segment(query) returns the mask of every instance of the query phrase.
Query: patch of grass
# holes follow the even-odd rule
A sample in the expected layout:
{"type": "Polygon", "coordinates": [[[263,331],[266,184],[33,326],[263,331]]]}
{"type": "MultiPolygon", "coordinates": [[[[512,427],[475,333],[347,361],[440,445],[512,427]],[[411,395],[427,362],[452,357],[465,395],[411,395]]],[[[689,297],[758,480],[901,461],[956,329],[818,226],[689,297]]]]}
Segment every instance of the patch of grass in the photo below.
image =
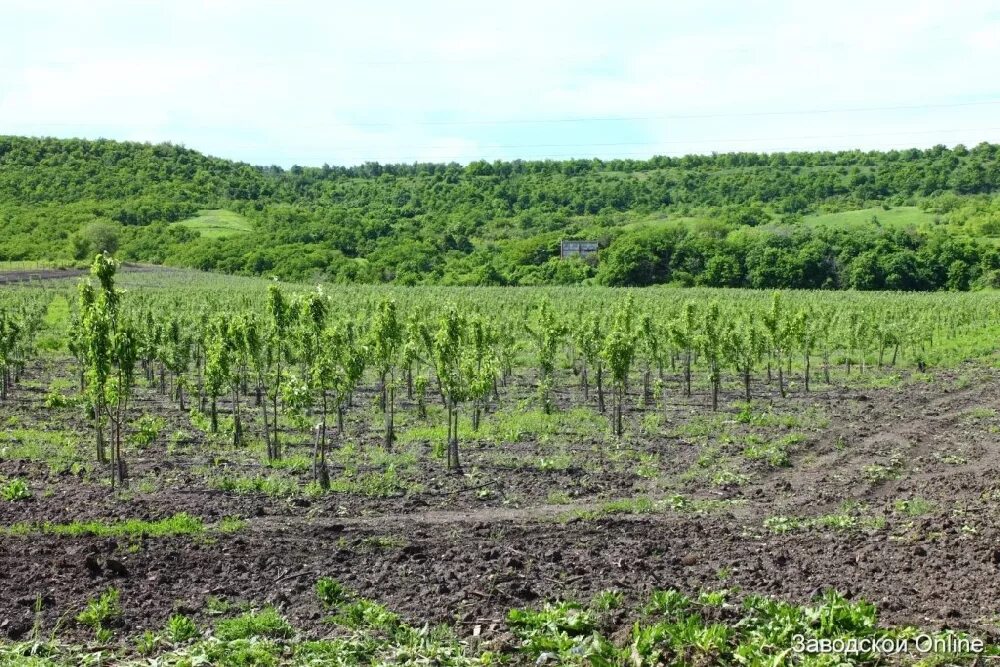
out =
{"type": "Polygon", "coordinates": [[[234,618],[221,620],[216,625],[214,634],[219,639],[225,641],[255,637],[264,638],[290,638],[296,633],[284,617],[279,614],[273,607],[266,607],[258,612],[248,612],[234,618]]]}
{"type": "Polygon", "coordinates": [[[0,459],[33,461],[46,463],[53,465],[67,466],[80,459],[79,451],[81,440],[75,433],[53,429],[49,430],[29,428],[8,428],[0,432],[0,459]]]}
{"type": "Polygon", "coordinates": [[[879,530],[885,526],[885,518],[866,515],[864,507],[859,505],[846,504],[840,512],[812,517],[799,517],[777,516],[768,517],[763,524],[766,529],[777,534],[814,529],[819,530],[849,531],[862,530],[879,530]]]}
{"type": "Polygon", "coordinates": [[[392,466],[381,472],[375,471],[367,472],[360,475],[351,470],[346,470],[337,478],[331,481],[329,490],[339,493],[362,495],[368,497],[392,497],[406,492],[419,490],[420,486],[402,479],[394,466],[392,466]]]}
{"type": "Polygon", "coordinates": [[[221,533],[233,533],[242,530],[246,525],[245,521],[236,517],[224,517],[218,524],[216,529],[221,533]]]}
{"type": "Polygon", "coordinates": [[[201,520],[184,513],[180,513],[166,519],[151,521],[136,519],[110,523],[98,521],[63,523],[20,523],[0,528],[0,534],[11,536],[26,536],[38,534],[47,534],[65,536],[79,536],[116,537],[121,536],[136,537],[143,536],[156,537],[197,534],[204,532],[205,528],[201,520]]]}
{"type": "Polygon", "coordinates": [[[965,412],[963,416],[966,419],[970,421],[978,421],[995,418],[998,412],[994,409],[980,406],[971,409],[965,412]]]}
{"type": "Polygon", "coordinates": [[[232,211],[221,209],[205,209],[199,211],[197,216],[176,222],[171,225],[182,226],[197,232],[204,238],[225,238],[250,232],[253,228],[251,222],[241,215],[232,211]]]}
{"type": "Polygon", "coordinates": [[[229,613],[233,607],[232,603],[222,598],[216,596],[210,595],[205,598],[205,613],[208,615],[223,615],[229,613]]]}
{"type": "Polygon", "coordinates": [[[550,456],[544,456],[534,459],[532,468],[533,467],[542,472],[561,471],[567,470],[573,466],[573,457],[567,454],[557,454],[550,456]]]}
{"type": "Polygon", "coordinates": [[[289,456],[285,456],[279,459],[274,459],[268,460],[265,455],[260,463],[266,467],[279,470],[289,470],[297,472],[306,472],[311,470],[312,466],[312,457],[304,455],[293,455],[289,456]]]}
{"type": "Polygon", "coordinates": [[[744,474],[729,470],[724,469],[716,472],[711,479],[714,486],[741,486],[749,482],[749,477],[744,474]]]}
{"type": "Polygon", "coordinates": [[[614,500],[603,504],[598,511],[602,514],[642,514],[654,512],[654,504],[652,500],[646,497],[638,497],[640,498],[614,500]]]}
{"type": "Polygon", "coordinates": [[[942,463],[950,465],[964,465],[968,462],[967,458],[958,454],[937,452],[934,456],[942,463]]]}
{"type": "MultiPolygon", "coordinates": [[[[477,432],[472,429],[471,421],[466,415],[459,418],[459,439],[465,441],[485,441],[501,445],[528,442],[533,442],[543,445],[555,443],[574,443],[584,439],[600,437],[607,429],[607,419],[588,407],[577,407],[567,410],[558,410],[547,414],[543,411],[519,405],[485,416],[477,432]]],[[[444,426],[416,424],[400,431],[397,438],[401,445],[428,441],[436,450],[443,450],[447,430],[444,426]]]]}
{"type": "Polygon", "coordinates": [[[593,520],[615,515],[624,515],[647,514],[670,510],[680,512],[698,514],[707,514],[742,501],[718,500],[705,500],[689,499],[679,494],[675,494],[665,498],[656,500],[644,496],[619,499],[606,502],[595,509],[587,510],[575,510],[557,517],[558,521],[583,520],[593,520]]]}
{"type": "Polygon", "coordinates": [[[798,433],[791,433],[776,439],[766,440],[752,434],[746,437],[746,445],[743,450],[744,456],[752,460],[764,460],[773,467],[782,467],[790,465],[789,453],[797,445],[806,440],[805,435],[798,433]]]}
{"type": "Polygon", "coordinates": [[[154,655],[161,647],[164,643],[162,637],[149,630],[147,630],[135,640],[135,650],[140,656],[149,657],[154,655]]]}
{"type": "Polygon", "coordinates": [[[727,416],[722,414],[715,414],[710,416],[700,415],[692,416],[689,420],[673,429],[670,434],[673,437],[689,439],[707,438],[711,436],[721,437],[728,433],[727,416]]]}
{"type": "Polygon", "coordinates": [[[569,494],[564,491],[554,490],[547,495],[547,504],[562,505],[569,504],[572,500],[569,494]]]}
{"type": "Polygon", "coordinates": [[[803,216],[801,224],[816,227],[829,227],[848,230],[869,228],[873,222],[888,228],[903,229],[911,226],[920,229],[926,229],[933,225],[935,215],[914,206],[898,206],[887,210],[881,207],[877,207],[831,213],[822,213],[803,216]]]}
{"type": "Polygon", "coordinates": [[[870,464],[863,469],[863,473],[866,479],[874,484],[878,484],[892,479],[896,479],[900,476],[900,472],[896,466],[889,466],[878,464],[870,464]]]}
{"type": "Polygon", "coordinates": [[[639,453],[639,462],[635,469],[636,475],[646,479],[651,479],[657,477],[660,472],[660,455],[653,453],[639,453]]]}
{"type": "Polygon", "coordinates": [[[907,515],[913,517],[918,517],[928,514],[934,510],[935,504],[928,500],[918,497],[908,499],[898,499],[893,504],[893,509],[898,513],[907,515]]]}

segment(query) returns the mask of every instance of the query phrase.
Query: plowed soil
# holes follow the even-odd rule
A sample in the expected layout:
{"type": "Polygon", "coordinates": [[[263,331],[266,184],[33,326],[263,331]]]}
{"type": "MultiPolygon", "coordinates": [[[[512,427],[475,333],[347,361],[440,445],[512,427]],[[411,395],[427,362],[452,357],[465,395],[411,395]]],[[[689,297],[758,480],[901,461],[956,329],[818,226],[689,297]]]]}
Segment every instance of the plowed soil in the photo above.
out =
{"type": "MultiPolygon", "coordinates": [[[[156,489],[119,499],[101,484],[81,481],[70,473],[53,474],[44,464],[1,460],[0,474],[31,479],[35,498],[17,503],[0,501],[0,522],[163,517],[183,511],[211,522],[230,515],[247,521],[241,531],[190,537],[124,539],[42,536],[0,538],[0,629],[13,639],[31,630],[36,600],[44,601],[43,621],[50,630],[63,618],[63,632],[87,635],[70,620],[90,600],[112,585],[119,588],[128,632],[160,627],[177,610],[202,618],[208,596],[278,606],[298,628],[322,634],[324,618],[311,587],[319,576],[331,576],[365,596],[381,601],[414,622],[446,622],[497,634],[507,610],[563,597],[584,600],[602,589],[619,588],[634,607],[659,587],[690,592],[725,587],[804,603],[827,587],[876,603],[883,621],[932,628],[953,626],[995,639],[1000,608],[1000,378],[994,370],[973,365],[886,389],[825,388],[776,402],[792,413],[819,405],[829,420],[791,453],[789,465],[761,469],[754,461],[744,464],[753,474],[745,484],[706,484],[678,476],[672,484],[658,486],[620,466],[603,465],[595,449],[582,446],[579,465],[551,471],[500,464],[485,445],[465,448],[467,477],[448,477],[435,458],[417,463],[424,488],[379,499],[336,493],[314,499],[227,494],[200,483],[191,458],[182,466],[154,448],[133,463],[133,474],[154,473],[166,480],[156,489]],[[656,505],[653,512],[613,514],[603,510],[608,499],[643,495],[656,502],[680,490],[690,502],[686,506],[656,505]],[[803,525],[803,521],[838,514],[857,518],[857,526],[803,525]],[[569,501],[552,503],[551,490],[575,489],[569,501]]],[[[680,473],[692,467],[700,448],[682,437],[644,437],[635,445],[660,456],[664,470],[680,473]]],[[[691,414],[706,414],[697,400],[673,406],[675,426],[691,414]]],[[[41,397],[22,389],[16,414],[27,415],[41,397]]]]}

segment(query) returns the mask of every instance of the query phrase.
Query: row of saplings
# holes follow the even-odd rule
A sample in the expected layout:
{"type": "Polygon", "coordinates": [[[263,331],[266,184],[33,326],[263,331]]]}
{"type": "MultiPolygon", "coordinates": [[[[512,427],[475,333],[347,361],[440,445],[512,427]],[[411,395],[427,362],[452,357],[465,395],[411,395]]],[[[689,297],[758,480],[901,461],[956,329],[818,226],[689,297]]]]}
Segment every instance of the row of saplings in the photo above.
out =
{"type": "MultiPolygon", "coordinates": [[[[666,333],[671,348],[661,344],[664,334],[647,314],[638,318],[629,296],[606,322],[597,312],[581,316],[572,328],[559,321],[543,301],[533,324],[523,325],[523,336],[511,325],[499,326],[450,306],[429,323],[415,314],[402,320],[393,301],[384,299],[369,313],[367,328],[348,318],[331,322],[328,299],[319,291],[289,299],[275,285],[268,288],[266,317],[249,311],[212,316],[199,312],[196,326],[187,325],[175,312],[158,321],[149,310],[137,315],[123,312],[120,292],[114,287],[115,260],[99,254],[87,279],[79,287],[79,308],[70,338],[70,349],[80,363],[82,386],[90,403],[99,462],[111,464],[112,488],[127,486],[127,468],[122,455],[122,441],[137,369],[185,408],[185,391],[195,387],[201,411],[209,411],[213,433],[219,429],[218,400],[227,392],[231,400],[233,443],[240,446],[245,436],[241,397],[251,396],[260,413],[269,461],[282,458],[278,421],[283,411],[304,425],[314,421],[313,476],[323,489],[330,487],[327,457],[332,418],[343,433],[344,413],[367,370],[378,376],[379,405],[384,418],[384,446],[393,446],[397,388],[402,384],[425,418],[427,391],[433,386],[441,398],[447,421],[446,456],[448,470],[461,471],[458,441],[458,410],[469,407],[473,429],[510,379],[521,339],[529,339],[536,354],[538,396],[544,411],[551,412],[557,356],[568,344],[585,400],[589,400],[591,368],[595,374],[598,408],[604,413],[606,393],[610,393],[612,433],[621,437],[630,374],[641,365],[643,396],[648,400],[660,391],[665,397],[664,366],[680,367],[684,395],[691,395],[692,367],[696,360],[707,369],[713,410],[717,409],[723,366],[734,367],[741,377],[748,401],[753,371],[766,359],[769,382],[774,368],[783,397],[794,348],[803,356],[805,390],[809,389],[810,361],[818,338],[830,325],[804,310],[786,316],[778,293],[758,321],[750,316],[734,321],[724,318],[717,303],[711,303],[700,313],[689,303],[666,333]]],[[[829,383],[829,352],[823,352],[823,371],[829,383]]]]}

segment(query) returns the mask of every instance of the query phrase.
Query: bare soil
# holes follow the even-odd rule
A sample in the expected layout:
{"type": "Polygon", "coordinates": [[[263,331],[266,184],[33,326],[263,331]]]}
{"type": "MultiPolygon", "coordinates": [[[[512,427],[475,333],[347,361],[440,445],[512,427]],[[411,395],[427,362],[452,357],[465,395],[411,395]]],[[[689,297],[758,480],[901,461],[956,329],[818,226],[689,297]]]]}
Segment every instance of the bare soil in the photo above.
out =
{"type": "MultiPolygon", "coordinates": [[[[32,500],[0,503],[0,523],[165,517],[183,511],[212,523],[228,515],[246,520],[243,530],[189,537],[121,539],[46,536],[0,537],[0,629],[10,638],[21,637],[33,627],[35,600],[42,599],[44,627],[85,637],[71,617],[109,586],[119,587],[128,632],[161,627],[172,612],[182,611],[205,621],[206,598],[276,605],[300,628],[322,635],[324,615],[311,588],[318,577],[332,576],[362,595],[383,602],[415,623],[455,623],[469,630],[478,625],[485,636],[502,633],[506,610],[561,598],[585,600],[602,589],[619,588],[634,609],[654,589],[675,588],[688,593],[725,587],[804,603],[827,587],[877,604],[883,622],[928,628],[953,627],[995,639],[1000,608],[1000,419],[1000,377],[994,369],[972,365],[887,389],[822,388],[774,403],[790,414],[820,407],[830,421],[791,452],[790,466],[762,467],[756,460],[739,463],[749,480],[742,484],[712,484],[681,474],[694,468],[705,443],[676,435],[638,436],[628,445],[660,457],[664,477],[654,481],[635,475],[633,459],[618,464],[592,442],[579,443],[572,467],[554,470],[510,463],[548,451],[543,443],[512,443],[502,459],[490,443],[464,443],[467,476],[446,476],[441,462],[425,451],[412,472],[423,487],[376,499],[353,494],[287,498],[227,493],[208,487],[198,466],[218,455],[203,451],[170,457],[161,443],[132,460],[134,478],[149,474],[159,481],[157,488],[120,499],[102,485],[37,462],[0,460],[0,475],[30,480],[34,493],[32,500]],[[639,514],[610,514],[600,511],[609,499],[642,496],[657,501],[679,492],[696,505],[639,514]],[[797,527],[781,533],[764,525],[778,517],[807,518],[839,513],[879,520],[859,528],[797,527]],[[569,501],[552,503],[550,491],[572,490],[569,501]],[[904,503],[916,498],[928,507],[912,514],[904,503]]],[[[21,388],[3,411],[25,420],[36,414],[43,388],[21,388]]],[[[669,406],[673,427],[707,413],[698,397],[669,406]]],[[[153,392],[143,394],[140,409],[168,415],[172,429],[186,418],[153,392]]],[[[87,439],[86,423],[61,424],[87,439]]],[[[378,432],[361,434],[363,446],[376,446],[378,432]]],[[[245,464],[234,453],[228,471],[245,464]]],[[[563,408],[571,401],[568,390],[558,401],[563,408]]]]}

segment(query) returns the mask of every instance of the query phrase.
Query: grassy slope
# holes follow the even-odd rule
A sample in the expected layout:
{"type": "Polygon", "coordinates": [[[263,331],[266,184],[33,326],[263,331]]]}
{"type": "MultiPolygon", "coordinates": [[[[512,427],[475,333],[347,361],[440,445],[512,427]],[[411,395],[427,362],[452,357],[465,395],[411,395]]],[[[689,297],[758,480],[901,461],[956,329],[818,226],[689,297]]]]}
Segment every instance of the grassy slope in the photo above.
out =
{"type": "Polygon", "coordinates": [[[803,223],[813,226],[831,225],[848,229],[870,225],[874,216],[882,226],[896,228],[914,227],[921,229],[932,226],[934,221],[934,214],[923,211],[916,207],[897,207],[886,210],[880,207],[813,215],[803,217],[803,223]]]}
{"type": "Polygon", "coordinates": [[[222,209],[206,209],[200,211],[196,217],[174,223],[173,224],[185,226],[194,231],[198,231],[203,238],[222,238],[252,231],[252,223],[239,214],[234,212],[222,209]]]}

